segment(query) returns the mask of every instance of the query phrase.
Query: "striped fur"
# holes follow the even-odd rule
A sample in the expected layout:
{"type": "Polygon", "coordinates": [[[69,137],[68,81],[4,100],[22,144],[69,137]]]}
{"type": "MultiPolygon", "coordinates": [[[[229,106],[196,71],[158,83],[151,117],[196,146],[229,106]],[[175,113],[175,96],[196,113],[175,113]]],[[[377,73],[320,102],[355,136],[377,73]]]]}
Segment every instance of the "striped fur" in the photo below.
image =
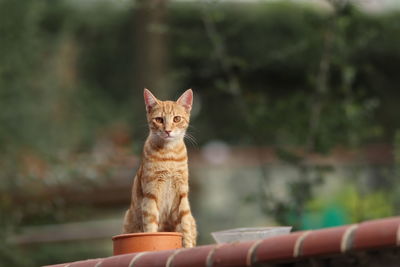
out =
{"type": "Polygon", "coordinates": [[[141,163],[133,183],[131,207],[126,211],[124,222],[124,233],[141,232],[174,231],[183,233],[183,247],[195,247],[197,234],[195,221],[191,213],[188,197],[188,163],[186,146],[183,140],[190,118],[193,94],[190,88],[176,101],[160,101],[145,88],[144,95],[150,132],[144,146],[141,163]]]}

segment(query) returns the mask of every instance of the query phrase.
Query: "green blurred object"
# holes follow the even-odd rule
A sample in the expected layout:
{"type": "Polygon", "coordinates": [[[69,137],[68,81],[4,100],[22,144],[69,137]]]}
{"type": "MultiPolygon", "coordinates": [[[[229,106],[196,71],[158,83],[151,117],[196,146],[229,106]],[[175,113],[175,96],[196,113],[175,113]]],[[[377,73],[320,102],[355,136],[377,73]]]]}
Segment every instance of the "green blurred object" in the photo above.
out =
{"type": "Polygon", "coordinates": [[[332,204],[317,212],[305,213],[302,219],[302,225],[304,230],[307,230],[323,228],[332,227],[348,224],[349,220],[344,210],[340,205],[332,204]]]}
{"type": "Polygon", "coordinates": [[[392,216],[396,213],[393,198],[392,196],[393,192],[387,192],[373,191],[366,194],[361,194],[359,189],[358,189],[353,185],[348,185],[341,188],[340,192],[328,198],[317,198],[310,201],[307,205],[306,210],[307,210],[302,218],[302,229],[313,229],[338,226],[341,225],[355,223],[362,221],[387,217],[392,216]]]}
{"type": "Polygon", "coordinates": [[[342,225],[348,223],[348,220],[344,211],[340,206],[336,205],[331,205],[333,206],[330,206],[324,211],[323,216],[323,226],[321,227],[332,227],[342,225]]]}

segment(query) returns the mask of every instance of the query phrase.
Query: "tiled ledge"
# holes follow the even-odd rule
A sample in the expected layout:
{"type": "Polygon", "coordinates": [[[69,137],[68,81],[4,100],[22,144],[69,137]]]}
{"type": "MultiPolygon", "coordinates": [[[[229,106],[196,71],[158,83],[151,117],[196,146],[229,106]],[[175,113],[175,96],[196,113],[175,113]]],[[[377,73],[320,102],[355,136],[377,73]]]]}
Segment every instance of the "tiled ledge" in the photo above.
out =
{"type": "Polygon", "coordinates": [[[174,267],[218,267],[227,266],[231,267],[254,266],[265,263],[280,263],[300,261],[310,258],[319,258],[340,255],[350,255],[354,253],[371,250],[380,251],[400,248],[400,217],[387,218],[363,222],[363,223],[319,230],[296,232],[289,234],[251,242],[242,242],[219,245],[209,245],[188,249],[170,250],[155,252],[146,252],[129,254],[99,259],[95,259],[54,265],[49,265],[55,267],[147,267],[151,266],[174,267]]]}

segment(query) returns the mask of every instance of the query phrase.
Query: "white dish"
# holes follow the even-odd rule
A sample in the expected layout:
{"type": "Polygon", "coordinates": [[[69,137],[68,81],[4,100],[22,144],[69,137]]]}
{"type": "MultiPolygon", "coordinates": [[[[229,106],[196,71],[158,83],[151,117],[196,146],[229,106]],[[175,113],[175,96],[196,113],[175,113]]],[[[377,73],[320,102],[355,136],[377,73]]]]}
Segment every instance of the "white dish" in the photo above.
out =
{"type": "Polygon", "coordinates": [[[220,231],[211,233],[215,241],[219,244],[223,243],[251,241],[261,239],[263,239],[279,235],[287,234],[291,232],[292,226],[278,226],[276,227],[268,227],[246,228],[239,228],[220,231]]]}

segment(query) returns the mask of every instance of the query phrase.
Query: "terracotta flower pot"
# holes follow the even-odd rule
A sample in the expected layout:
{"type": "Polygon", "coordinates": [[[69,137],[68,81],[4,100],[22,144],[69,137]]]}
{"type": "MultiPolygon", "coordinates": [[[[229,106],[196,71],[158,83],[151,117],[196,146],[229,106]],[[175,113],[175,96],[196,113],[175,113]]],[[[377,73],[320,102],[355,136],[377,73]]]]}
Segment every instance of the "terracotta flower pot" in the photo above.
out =
{"type": "Polygon", "coordinates": [[[135,233],[118,235],[113,237],[112,236],[114,252],[114,255],[118,255],[122,254],[139,252],[146,251],[153,251],[173,249],[182,248],[182,234],[175,232],[152,232],[150,233],[135,233]]]}

